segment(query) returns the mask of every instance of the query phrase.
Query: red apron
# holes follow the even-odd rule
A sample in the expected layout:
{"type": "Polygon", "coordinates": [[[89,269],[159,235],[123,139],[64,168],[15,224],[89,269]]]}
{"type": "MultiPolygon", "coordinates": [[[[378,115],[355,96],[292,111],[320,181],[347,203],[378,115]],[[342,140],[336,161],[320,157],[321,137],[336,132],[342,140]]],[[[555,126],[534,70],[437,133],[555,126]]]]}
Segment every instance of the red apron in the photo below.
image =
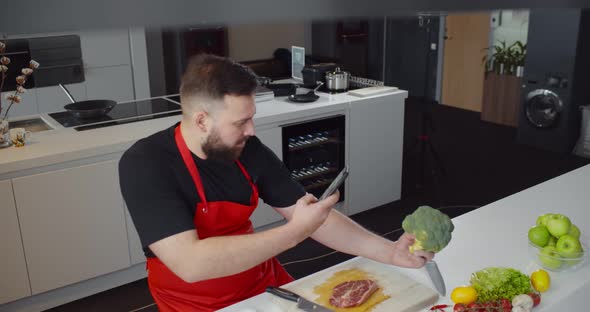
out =
{"type": "MultiPolygon", "coordinates": [[[[264,292],[267,286],[279,286],[294,280],[274,257],[250,269],[234,275],[191,283],[185,282],[170,271],[157,257],[147,259],[148,275],[148,284],[152,295],[161,312],[178,311],[214,311],[264,292]]],[[[177,146],[196,186],[200,201],[197,205],[193,222],[197,230],[199,239],[215,236],[235,235],[253,233],[252,223],[249,219],[258,204],[258,191],[247,172],[240,162],[235,161],[252,187],[252,193],[249,206],[227,201],[207,202],[198,170],[191,153],[181,135],[180,126],[175,128],[175,138],[177,146]]]]}

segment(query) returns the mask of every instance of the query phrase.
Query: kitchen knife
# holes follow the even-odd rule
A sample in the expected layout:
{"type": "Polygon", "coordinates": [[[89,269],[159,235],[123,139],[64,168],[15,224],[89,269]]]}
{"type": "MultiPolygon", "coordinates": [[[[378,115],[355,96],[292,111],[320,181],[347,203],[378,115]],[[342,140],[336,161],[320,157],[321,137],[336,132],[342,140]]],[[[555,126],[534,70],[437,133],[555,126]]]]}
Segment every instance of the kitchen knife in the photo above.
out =
{"type": "Polygon", "coordinates": [[[437,291],[438,291],[440,295],[445,296],[446,294],[446,289],[444,280],[440,272],[436,262],[435,262],[431,260],[426,262],[425,267],[428,274],[437,291]]]}
{"type": "Polygon", "coordinates": [[[334,312],[331,310],[315,303],[304,298],[288,290],[282,288],[270,286],[266,288],[266,291],[281,298],[289,300],[297,303],[297,307],[302,310],[308,312],[316,311],[317,312],[334,312]]]}

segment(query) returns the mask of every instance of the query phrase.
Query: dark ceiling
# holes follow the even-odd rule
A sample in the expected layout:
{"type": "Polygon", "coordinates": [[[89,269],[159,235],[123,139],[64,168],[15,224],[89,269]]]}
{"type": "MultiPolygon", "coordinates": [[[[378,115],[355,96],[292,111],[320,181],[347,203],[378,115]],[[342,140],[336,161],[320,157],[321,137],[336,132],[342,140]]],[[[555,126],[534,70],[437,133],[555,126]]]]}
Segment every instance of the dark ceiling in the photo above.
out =
{"type": "Polygon", "coordinates": [[[171,26],[230,23],[257,23],[295,20],[312,20],[342,18],[374,17],[404,15],[414,15],[420,12],[450,12],[483,10],[529,8],[581,8],[590,7],[590,0],[568,0],[564,1],[546,0],[366,0],[218,0],[207,1],[197,0],[63,0],[24,0],[11,2],[0,10],[0,32],[11,34],[18,34],[118,27],[141,26],[171,26]]]}

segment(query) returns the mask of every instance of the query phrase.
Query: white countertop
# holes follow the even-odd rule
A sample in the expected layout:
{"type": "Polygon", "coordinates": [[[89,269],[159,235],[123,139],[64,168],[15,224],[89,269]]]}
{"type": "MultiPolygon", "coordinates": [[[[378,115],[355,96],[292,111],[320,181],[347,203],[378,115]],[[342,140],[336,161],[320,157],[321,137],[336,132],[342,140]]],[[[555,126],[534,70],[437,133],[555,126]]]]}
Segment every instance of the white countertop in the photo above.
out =
{"type": "MultiPolygon", "coordinates": [[[[0,176],[17,176],[20,170],[57,164],[74,160],[109,154],[122,152],[138,140],[149,135],[169,127],[180,120],[180,115],[136,122],[84,131],[77,131],[71,128],[64,128],[45,113],[40,116],[53,126],[53,130],[38,132],[34,133],[30,143],[20,148],[11,147],[0,150],[0,176]]],[[[372,97],[357,98],[344,93],[335,95],[318,92],[320,98],[312,103],[292,103],[287,101],[285,97],[279,97],[269,101],[256,103],[257,111],[254,120],[257,127],[268,124],[279,123],[284,121],[318,115],[348,108],[349,103],[355,101],[372,97]]],[[[406,97],[408,92],[402,90],[398,90],[388,94],[377,95],[373,97],[397,94],[406,97]]]]}
{"type": "MultiPolygon", "coordinates": [[[[530,227],[534,225],[538,215],[545,213],[560,213],[569,217],[581,230],[586,239],[590,236],[590,165],[583,167],[510,196],[453,219],[455,229],[451,243],[435,257],[446,284],[447,296],[440,299],[440,303],[452,304],[449,298],[451,292],[455,287],[468,284],[471,273],[491,266],[510,267],[519,270],[527,275],[540,268],[529,255],[527,234],[530,227]]],[[[586,298],[590,292],[590,262],[587,258],[583,266],[574,271],[566,272],[549,272],[551,279],[551,288],[542,295],[541,304],[533,310],[537,312],[554,311],[588,311],[588,304],[586,298]]],[[[256,311],[279,311],[272,296],[265,293],[229,307],[223,311],[243,311],[248,307],[256,307],[256,311]]],[[[406,269],[393,267],[407,276],[434,289],[424,269],[406,269]]],[[[331,268],[329,268],[286,285],[287,289],[292,284],[300,286],[302,282],[331,268]]]]}

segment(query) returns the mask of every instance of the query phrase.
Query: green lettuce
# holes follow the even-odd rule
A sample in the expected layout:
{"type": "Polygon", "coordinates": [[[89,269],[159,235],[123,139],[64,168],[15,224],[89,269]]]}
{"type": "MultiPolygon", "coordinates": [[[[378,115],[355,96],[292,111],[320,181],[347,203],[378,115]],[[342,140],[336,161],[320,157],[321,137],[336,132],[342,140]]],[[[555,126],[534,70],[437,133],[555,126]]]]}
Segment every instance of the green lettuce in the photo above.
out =
{"type": "Polygon", "coordinates": [[[495,267],[489,267],[473,273],[470,280],[471,284],[477,292],[478,296],[478,301],[482,302],[495,301],[504,298],[511,300],[517,295],[522,294],[526,294],[532,291],[529,277],[517,270],[511,268],[495,267]]]}

